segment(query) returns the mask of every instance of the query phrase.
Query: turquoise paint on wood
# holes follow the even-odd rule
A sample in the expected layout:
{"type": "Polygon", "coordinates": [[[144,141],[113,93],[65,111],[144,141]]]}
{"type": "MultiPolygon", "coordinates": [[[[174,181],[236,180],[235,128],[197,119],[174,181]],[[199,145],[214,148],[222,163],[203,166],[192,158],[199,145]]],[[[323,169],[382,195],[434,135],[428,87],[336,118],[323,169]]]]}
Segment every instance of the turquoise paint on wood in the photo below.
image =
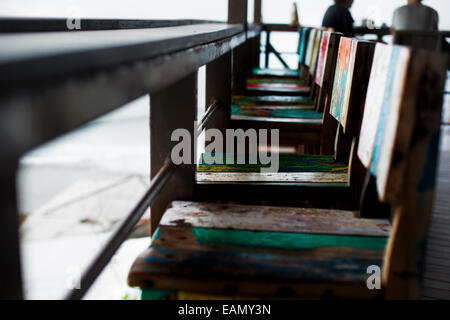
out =
{"type": "Polygon", "coordinates": [[[141,300],[160,300],[166,296],[167,295],[172,293],[173,292],[172,290],[152,289],[142,289],[141,292],[141,300]]]}
{"type": "Polygon", "coordinates": [[[259,117],[285,118],[308,119],[323,119],[323,113],[314,110],[296,109],[291,109],[280,107],[276,109],[262,108],[264,107],[254,108],[249,107],[245,108],[237,105],[232,105],[232,115],[242,116],[259,117]]]}
{"type": "Polygon", "coordinates": [[[324,247],[344,247],[364,249],[377,249],[381,250],[385,249],[388,237],[373,237],[351,236],[320,234],[291,233],[275,232],[269,232],[242,230],[199,228],[194,227],[192,230],[199,244],[221,244],[238,245],[262,247],[273,247],[289,249],[314,249],[324,247]]]}
{"type": "Polygon", "coordinates": [[[376,171],[377,167],[382,146],[384,141],[385,136],[385,132],[386,123],[389,117],[392,97],[392,89],[394,85],[395,76],[396,70],[396,66],[399,55],[399,47],[394,47],[392,53],[388,71],[383,100],[380,113],[379,118],[374,148],[371,167],[371,173],[376,176],[376,171]]]}
{"type": "Polygon", "coordinates": [[[284,77],[282,76],[291,77],[300,77],[301,75],[299,71],[298,70],[288,69],[280,69],[260,68],[254,68],[253,70],[253,74],[259,76],[269,76],[284,77]]]}
{"type": "MultiPolygon", "coordinates": [[[[337,173],[348,173],[348,164],[344,163],[336,162],[331,155],[326,155],[324,156],[318,155],[279,154],[279,167],[278,172],[314,172],[337,173]]],[[[262,165],[259,161],[254,164],[248,163],[250,160],[246,160],[244,164],[237,163],[238,155],[219,154],[202,154],[197,171],[200,172],[260,172],[262,167],[268,167],[268,165],[262,165]],[[214,159],[220,163],[208,164],[205,160],[205,158],[214,159]]],[[[214,160],[207,160],[210,163],[214,160]]]]}

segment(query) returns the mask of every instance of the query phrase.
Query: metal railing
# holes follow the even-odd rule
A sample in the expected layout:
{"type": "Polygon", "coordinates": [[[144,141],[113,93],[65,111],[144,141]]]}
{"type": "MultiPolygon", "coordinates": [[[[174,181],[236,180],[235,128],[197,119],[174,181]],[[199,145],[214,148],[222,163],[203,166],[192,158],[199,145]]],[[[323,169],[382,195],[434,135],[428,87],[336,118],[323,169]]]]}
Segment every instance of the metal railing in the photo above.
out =
{"type": "MultiPolygon", "coordinates": [[[[236,84],[247,70],[246,66],[238,63],[231,63],[231,59],[248,61],[251,54],[255,55],[260,53],[253,52],[250,43],[259,40],[260,26],[243,23],[228,24],[208,21],[188,20],[166,21],[130,20],[82,20],[82,31],[65,31],[66,21],[62,19],[0,19],[0,140],[2,147],[0,174],[2,193],[0,205],[0,255],[0,299],[23,299],[19,246],[18,221],[15,187],[15,174],[20,156],[32,148],[76,128],[89,121],[145,94],[159,101],[166,91],[171,94],[178,83],[190,78],[204,64],[210,69],[208,83],[219,82],[217,87],[209,86],[209,95],[214,101],[201,121],[195,134],[202,131],[224,106],[221,88],[231,88],[231,81],[236,84]],[[220,78],[226,71],[232,75],[229,85],[221,85],[220,78]],[[20,36],[10,32],[21,32],[20,36]]],[[[165,159],[152,176],[150,188],[113,233],[104,246],[82,275],[80,289],[73,289],[66,295],[66,299],[81,299],[121,245],[129,236],[133,228],[147,209],[161,199],[161,192],[167,198],[166,186],[173,180],[191,169],[184,165],[176,166],[169,160],[167,151],[165,159]]],[[[196,96],[196,89],[191,92],[181,89],[180,102],[184,103],[183,94],[196,96]]],[[[183,112],[181,107],[168,104],[166,108],[174,108],[174,126],[177,120],[176,110],[183,112]]],[[[230,6],[241,6],[244,1],[230,1],[230,6]]],[[[191,127],[193,123],[183,122],[180,127],[191,127]]],[[[159,107],[157,101],[152,101],[152,110],[159,107]]],[[[154,161],[150,164],[153,171],[158,164],[154,161]]]]}

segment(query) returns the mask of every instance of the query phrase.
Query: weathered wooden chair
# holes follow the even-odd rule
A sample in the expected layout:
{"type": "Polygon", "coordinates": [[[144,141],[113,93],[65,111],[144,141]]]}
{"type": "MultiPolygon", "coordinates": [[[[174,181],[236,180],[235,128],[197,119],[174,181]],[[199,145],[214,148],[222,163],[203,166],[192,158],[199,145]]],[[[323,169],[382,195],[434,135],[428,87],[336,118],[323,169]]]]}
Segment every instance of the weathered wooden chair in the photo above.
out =
{"type": "Polygon", "coordinates": [[[375,179],[379,200],[392,205],[394,214],[392,227],[388,221],[358,218],[358,212],[348,211],[185,202],[172,202],[153,237],[151,246],[138,257],[129,273],[129,284],[143,288],[143,298],[191,298],[219,297],[296,298],[418,298],[428,224],[430,216],[434,189],[442,103],[442,92],[445,75],[445,60],[440,54],[421,51],[412,51],[406,47],[377,45],[368,92],[357,153],[365,167],[369,169],[375,179]]]}
{"type": "Polygon", "coordinates": [[[276,79],[269,77],[262,78],[262,77],[251,78],[247,79],[246,92],[250,95],[264,95],[268,94],[279,95],[299,95],[308,96],[312,95],[312,75],[314,75],[319,53],[319,49],[322,36],[322,31],[318,29],[312,29],[306,49],[305,64],[308,70],[302,69],[297,79],[276,79]]]}
{"type": "MultiPolygon", "coordinates": [[[[331,98],[331,93],[339,47],[340,34],[328,32],[324,32],[321,41],[314,83],[317,96],[314,100],[308,103],[296,97],[290,99],[281,99],[277,100],[270,96],[265,101],[261,96],[258,103],[256,99],[241,97],[233,100],[231,115],[231,126],[234,128],[240,128],[244,129],[253,128],[277,128],[281,130],[280,143],[283,145],[300,145],[319,146],[321,141],[324,144],[333,139],[325,139],[321,137],[322,127],[324,123],[325,130],[334,134],[336,122],[327,117],[331,98]],[[283,100],[277,106],[273,101],[278,101],[283,100]],[[327,126],[335,127],[328,131],[327,126]]],[[[325,154],[332,154],[332,149],[330,145],[321,147],[325,154]]]]}
{"type": "MultiPolygon", "coordinates": [[[[361,184],[354,180],[361,179],[361,169],[357,169],[359,164],[354,158],[355,148],[359,131],[365,94],[371,69],[374,47],[374,43],[342,37],[340,43],[340,53],[338,58],[333,88],[333,96],[327,99],[331,106],[331,112],[324,112],[324,130],[320,131],[320,125],[316,132],[317,136],[323,140],[322,146],[329,146],[330,152],[320,155],[279,154],[279,170],[275,173],[260,173],[261,164],[235,164],[227,165],[225,160],[219,161],[220,164],[210,164],[202,158],[197,169],[197,191],[200,198],[222,200],[226,197],[239,201],[257,201],[262,198],[275,203],[296,200],[310,200],[317,199],[326,206],[338,199],[344,205],[351,202],[354,206],[359,200],[359,196],[350,186],[356,185],[356,192],[361,184]],[[323,202],[323,194],[327,194],[329,202],[323,202]]],[[[291,135],[297,136],[305,142],[313,130],[304,125],[304,132],[300,131],[298,124],[294,122],[285,124],[283,129],[291,127],[291,135]]],[[[259,126],[257,121],[250,122],[249,127],[255,122],[254,128],[270,127],[279,128],[280,122],[271,121],[259,126]]]]}

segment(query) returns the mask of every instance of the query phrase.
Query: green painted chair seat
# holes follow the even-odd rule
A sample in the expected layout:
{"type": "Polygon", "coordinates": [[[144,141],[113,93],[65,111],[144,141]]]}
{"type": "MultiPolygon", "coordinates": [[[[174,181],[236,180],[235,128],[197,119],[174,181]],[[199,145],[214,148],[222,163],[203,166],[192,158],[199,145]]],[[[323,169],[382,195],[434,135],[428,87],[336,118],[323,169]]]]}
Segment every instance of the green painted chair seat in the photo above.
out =
{"type": "Polygon", "coordinates": [[[249,107],[236,105],[232,105],[231,112],[233,120],[233,116],[254,117],[262,117],[285,118],[291,118],[314,119],[323,119],[323,113],[316,111],[312,109],[307,109],[287,107],[279,106],[274,107],[270,106],[249,107]]]}
{"type": "MultiPolygon", "coordinates": [[[[283,173],[294,172],[325,173],[335,173],[348,174],[348,164],[337,162],[334,160],[332,155],[310,155],[288,154],[279,154],[279,168],[278,172],[283,173]]],[[[264,165],[259,162],[255,164],[237,164],[237,156],[219,155],[216,158],[220,160],[223,164],[209,164],[205,161],[205,157],[211,156],[206,154],[202,154],[199,163],[197,170],[199,172],[259,172],[264,165]],[[228,162],[232,162],[234,164],[225,164],[228,162]]]]}
{"type": "Polygon", "coordinates": [[[247,84],[293,84],[301,86],[305,84],[305,80],[303,79],[283,79],[269,78],[265,78],[259,77],[261,78],[248,78],[247,80],[247,84]]]}
{"type": "Polygon", "coordinates": [[[297,70],[289,69],[280,69],[260,68],[254,68],[253,70],[253,74],[257,76],[263,76],[284,77],[300,77],[301,73],[297,70]]]}
{"type": "Polygon", "coordinates": [[[355,212],[348,211],[237,205],[230,204],[201,203],[176,201],[171,204],[161,220],[160,226],[153,236],[151,247],[142,253],[133,266],[129,276],[129,284],[155,290],[151,297],[147,291],[148,298],[159,298],[173,291],[196,291],[213,294],[226,294],[259,297],[275,297],[287,294],[291,297],[311,296],[320,298],[325,294],[356,296],[361,298],[375,295],[373,291],[366,288],[367,268],[374,265],[381,267],[390,229],[389,221],[357,218],[355,212]]]}
{"type": "Polygon", "coordinates": [[[262,105],[283,106],[302,106],[307,105],[313,107],[314,101],[311,97],[299,96],[279,96],[275,95],[261,96],[252,96],[238,95],[232,97],[232,104],[236,105],[245,106],[258,106],[262,105]]]}

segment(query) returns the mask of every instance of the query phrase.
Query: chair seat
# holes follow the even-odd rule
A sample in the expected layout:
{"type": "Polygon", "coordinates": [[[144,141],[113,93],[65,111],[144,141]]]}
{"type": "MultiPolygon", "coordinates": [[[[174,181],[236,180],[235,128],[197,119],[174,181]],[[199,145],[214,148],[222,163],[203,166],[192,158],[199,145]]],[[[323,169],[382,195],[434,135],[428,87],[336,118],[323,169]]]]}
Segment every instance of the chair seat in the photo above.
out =
{"type": "Polygon", "coordinates": [[[376,265],[382,267],[383,256],[390,230],[389,222],[385,220],[361,219],[353,211],[254,206],[227,204],[187,202],[176,201],[167,209],[153,238],[151,247],[142,253],[133,265],[129,278],[130,285],[156,289],[258,297],[315,297],[319,298],[341,296],[373,297],[375,290],[367,290],[367,266],[376,265]]]}
{"type": "MultiPolygon", "coordinates": [[[[290,154],[279,154],[279,173],[320,173],[343,174],[348,174],[348,163],[337,162],[334,160],[332,155],[312,155],[290,154]]],[[[220,159],[223,164],[208,164],[206,161],[210,154],[202,154],[199,163],[197,170],[199,172],[249,172],[260,173],[261,167],[268,167],[268,165],[262,165],[259,161],[255,164],[237,164],[237,155],[233,156],[225,154],[221,155],[216,155],[216,159],[220,159]],[[225,163],[227,162],[232,163],[232,164],[225,163]]]]}
{"type": "Polygon", "coordinates": [[[297,84],[293,83],[247,83],[246,89],[250,92],[254,92],[260,94],[277,94],[275,93],[281,94],[304,95],[308,95],[311,91],[311,87],[297,84]]]}
{"type": "Polygon", "coordinates": [[[285,79],[281,78],[281,79],[277,78],[263,77],[260,77],[256,78],[248,78],[247,80],[247,84],[289,84],[303,86],[305,85],[305,80],[303,79],[285,79]]]}
{"type": "Polygon", "coordinates": [[[317,119],[321,120],[323,117],[323,113],[315,111],[314,109],[305,109],[305,107],[277,106],[246,106],[232,105],[231,116],[231,120],[244,119],[251,119],[260,117],[298,119],[317,119]]]}
{"type": "Polygon", "coordinates": [[[314,101],[311,97],[299,96],[279,96],[275,95],[261,96],[253,96],[237,95],[233,97],[232,102],[234,105],[245,106],[271,105],[274,106],[307,106],[314,109],[314,101]]]}
{"type": "Polygon", "coordinates": [[[252,73],[256,76],[260,76],[279,77],[300,77],[300,71],[291,69],[285,69],[287,68],[281,69],[260,68],[254,68],[252,73]]]}
{"type": "Polygon", "coordinates": [[[202,153],[197,170],[196,178],[197,182],[214,183],[266,183],[289,184],[298,184],[306,186],[325,186],[345,187],[349,186],[348,175],[348,164],[336,162],[332,156],[303,155],[293,154],[280,154],[278,172],[261,172],[261,167],[268,167],[268,165],[263,165],[259,162],[255,164],[238,164],[235,157],[235,160],[226,155],[220,157],[222,164],[208,164],[205,160],[206,155],[202,153]],[[233,164],[226,164],[227,161],[233,164]]]}

